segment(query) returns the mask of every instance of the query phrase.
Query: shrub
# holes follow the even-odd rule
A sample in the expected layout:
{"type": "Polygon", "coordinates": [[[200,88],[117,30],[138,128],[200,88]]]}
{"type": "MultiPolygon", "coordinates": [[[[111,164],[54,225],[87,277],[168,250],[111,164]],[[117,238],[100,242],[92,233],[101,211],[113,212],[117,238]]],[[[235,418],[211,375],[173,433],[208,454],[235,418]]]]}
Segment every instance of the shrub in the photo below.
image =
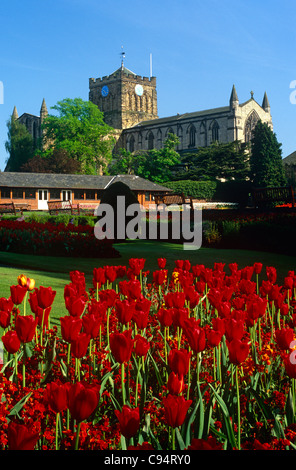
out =
{"type": "Polygon", "coordinates": [[[201,181],[183,180],[177,181],[167,182],[166,186],[176,192],[182,193],[187,197],[191,197],[195,199],[205,199],[209,201],[214,198],[217,186],[217,182],[213,181],[201,181]]]}

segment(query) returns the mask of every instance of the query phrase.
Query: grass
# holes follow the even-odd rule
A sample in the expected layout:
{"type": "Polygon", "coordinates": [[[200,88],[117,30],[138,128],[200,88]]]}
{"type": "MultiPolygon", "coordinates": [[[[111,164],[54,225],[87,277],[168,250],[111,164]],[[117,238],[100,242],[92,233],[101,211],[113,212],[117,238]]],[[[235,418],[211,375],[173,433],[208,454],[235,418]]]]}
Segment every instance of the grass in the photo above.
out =
{"type": "Polygon", "coordinates": [[[0,252],[0,297],[9,297],[11,285],[16,284],[18,275],[22,273],[35,279],[37,287],[41,285],[50,286],[57,292],[51,315],[52,323],[59,325],[59,317],[66,314],[63,295],[64,286],[70,282],[69,271],[78,270],[85,273],[87,287],[92,287],[92,273],[94,268],[106,265],[128,265],[129,258],[137,257],[146,258],[145,269],[151,271],[157,269],[157,258],[166,258],[169,272],[174,268],[176,259],[188,259],[193,264],[203,264],[207,267],[213,267],[215,262],[224,262],[226,271],[229,263],[237,262],[240,269],[257,261],[263,263],[263,276],[265,272],[265,266],[275,266],[278,274],[278,283],[282,282],[289,270],[296,270],[296,257],[256,251],[203,248],[191,251],[183,250],[183,245],[137,240],[114,245],[121,254],[121,258],[109,259],[65,258],[50,256],[37,256],[0,252]]]}

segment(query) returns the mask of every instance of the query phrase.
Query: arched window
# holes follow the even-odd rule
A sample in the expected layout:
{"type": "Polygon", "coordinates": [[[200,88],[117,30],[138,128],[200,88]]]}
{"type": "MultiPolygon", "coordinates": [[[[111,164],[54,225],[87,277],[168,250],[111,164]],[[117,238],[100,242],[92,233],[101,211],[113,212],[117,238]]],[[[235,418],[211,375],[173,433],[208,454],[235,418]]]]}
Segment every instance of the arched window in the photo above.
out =
{"type": "Polygon", "coordinates": [[[201,143],[199,144],[203,147],[206,147],[207,143],[207,139],[206,126],[204,121],[202,121],[200,125],[200,137],[201,143]]]}
{"type": "Polygon", "coordinates": [[[188,147],[191,148],[196,146],[196,130],[194,125],[191,125],[189,129],[189,143],[188,147]]]}
{"type": "Polygon", "coordinates": [[[154,147],[154,136],[152,131],[151,130],[148,134],[147,138],[148,142],[148,150],[152,150],[154,147]]]}
{"type": "Polygon", "coordinates": [[[216,142],[219,141],[219,126],[217,122],[215,120],[214,123],[212,125],[212,142],[216,142]]]}
{"type": "Polygon", "coordinates": [[[135,148],[135,139],[133,135],[132,134],[129,140],[129,150],[130,152],[134,152],[135,148]]]}
{"type": "Polygon", "coordinates": [[[259,119],[259,118],[258,114],[254,111],[252,111],[245,123],[245,128],[244,132],[245,136],[245,142],[247,143],[251,142],[253,136],[253,132],[259,119]]]}

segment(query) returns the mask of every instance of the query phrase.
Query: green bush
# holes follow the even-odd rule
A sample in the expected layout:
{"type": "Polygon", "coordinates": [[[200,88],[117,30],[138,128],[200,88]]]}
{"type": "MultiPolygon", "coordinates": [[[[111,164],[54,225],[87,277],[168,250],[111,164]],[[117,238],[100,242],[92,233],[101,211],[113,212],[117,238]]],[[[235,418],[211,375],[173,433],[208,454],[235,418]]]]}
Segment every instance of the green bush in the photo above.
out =
{"type": "Polygon", "coordinates": [[[212,200],[214,198],[217,186],[217,182],[213,181],[201,181],[183,180],[178,181],[173,181],[164,183],[169,188],[176,192],[184,193],[185,197],[191,197],[195,199],[204,199],[208,201],[212,200]]]}

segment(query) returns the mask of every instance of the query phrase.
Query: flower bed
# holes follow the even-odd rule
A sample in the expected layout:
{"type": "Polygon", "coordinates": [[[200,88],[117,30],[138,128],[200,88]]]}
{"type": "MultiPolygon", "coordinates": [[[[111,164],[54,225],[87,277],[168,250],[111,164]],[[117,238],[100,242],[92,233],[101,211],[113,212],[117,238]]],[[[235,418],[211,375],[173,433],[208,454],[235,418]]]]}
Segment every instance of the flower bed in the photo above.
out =
{"type": "Polygon", "coordinates": [[[0,251],[5,251],[17,253],[23,253],[41,255],[52,255],[59,256],[107,258],[120,257],[119,253],[112,245],[112,240],[98,240],[94,235],[94,228],[87,225],[59,224],[18,221],[2,220],[0,223],[0,251]]]}
{"type": "Polygon", "coordinates": [[[151,273],[145,272],[145,259],[129,259],[129,266],[108,266],[93,269],[93,286],[86,286],[84,273],[73,270],[63,292],[68,315],[60,318],[60,330],[51,326],[56,292],[49,287],[35,287],[34,282],[22,274],[10,289],[11,297],[0,299],[0,324],[3,329],[4,361],[1,373],[0,432],[0,449],[68,450],[72,449],[89,450],[151,449],[155,450],[296,450],[295,380],[296,376],[295,334],[296,318],[296,277],[294,271],[288,272],[282,285],[277,284],[277,273],[275,267],[266,267],[265,274],[260,263],[240,269],[235,263],[226,266],[216,262],[213,268],[190,264],[189,260],[176,260],[176,266],[172,273],[166,271],[166,259],[158,259],[159,269],[151,273]]]}

